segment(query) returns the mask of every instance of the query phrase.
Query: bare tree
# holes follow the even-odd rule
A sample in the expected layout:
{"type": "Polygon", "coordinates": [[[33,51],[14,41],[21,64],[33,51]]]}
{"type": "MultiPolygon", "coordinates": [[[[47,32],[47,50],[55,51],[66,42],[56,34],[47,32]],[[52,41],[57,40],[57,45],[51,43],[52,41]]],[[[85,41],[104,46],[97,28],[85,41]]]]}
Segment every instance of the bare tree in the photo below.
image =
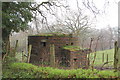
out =
{"type": "MultiPolygon", "coordinates": [[[[79,3],[82,3],[84,7],[85,8],[93,13],[95,17],[103,11],[101,10],[99,10],[96,6],[93,0],[82,0],[80,1],[76,0],[77,8],[78,11],[76,16],[76,13],[75,13],[71,15],[75,15],[70,18],[71,14],[69,17],[68,16],[66,22],[64,23],[59,20],[61,22],[59,23],[54,22],[53,25],[49,25],[52,23],[48,20],[51,20],[50,17],[47,16],[51,16],[57,19],[59,18],[58,14],[62,16],[62,15],[66,15],[64,16],[62,18],[66,16],[68,14],[70,13],[65,13],[70,10],[68,3],[68,0],[49,0],[44,2],[39,3],[35,3],[31,6],[32,8],[30,9],[34,10],[33,14],[35,14],[34,18],[34,22],[33,22],[35,25],[37,32],[39,33],[41,29],[44,29],[50,32],[53,32],[53,30],[57,29],[53,27],[59,25],[61,25],[62,22],[62,27],[64,24],[64,26],[68,25],[70,26],[72,22],[72,26],[71,28],[74,33],[79,33],[80,30],[84,25],[85,27],[88,23],[88,19],[87,17],[89,16],[81,16],[81,13],[83,8],[81,8],[79,3]],[[73,20],[77,20],[76,23],[75,22],[73,27],[73,20]],[[74,27],[75,28],[74,30],[76,31],[73,31],[73,29],[74,27]],[[80,25],[82,26],[81,28],[80,27],[79,29],[80,25]],[[79,26],[79,27],[76,28],[76,26],[79,26]],[[75,16],[76,19],[74,19],[75,16]],[[58,11],[59,10],[61,11],[58,11]],[[61,13],[58,13],[59,12],[61,13]],[[55,23],[57,24],[54,24],[55,23]]],[[[106,5],[108,2],[109,1],[105,1],[105,5],[103,6],[107,6],[106,5]]],[[[60,31],[62,30],[57,28],[58,31],[60,31]]],[[[57,22],[59,21],[57,20],[56,20],[57,22]]]]}
{"type": "MultiPolygon", "coordinates": [[[[72,33],[76,35],[74,36],[80,36],[81,42],[84,48],[84,45],[88,45],[89,41],[90,38],[88,34],[85,33],[90,33],[89,29],[91,28],[91,24],[92,24],[87,15],[82,15],[85,13],[82,13],[82,8],[78,5],[80,5],[78,0],[76,0],[77,8],[77,12],[70,11],[72,10],[70,9],[68,4],[67,3],[68,0],[47,0],[49,1],[45,1],[40,3],[34,3],[31,5],[31,9],[33,12],[34,18],[31,24],[29,25],[31,25],[35,24],[34,25],[33,27],[29,27],[33,29],[27,31],[28,33],[33,30],[33,32],[31,32],[31,34],[37,32],[37,33],[41,33],[46,31],[47,32],[57,32],[72,33]],[[59,16],[60,15],[62,16],[61,20],[59,16]],[[60,13],[57,12],[59,9],[60,13]],[[85,41],[88,40],[88,43],[85,41]],[[51,18],[52,16],[52,20],[51,18]]],[[[84,7],[91,11],[95,16],[100,13],[100,11],[95,5],[93,1],[89,0],[81,0],[83,5],[84,5],[84,7]]]]}
{"type": "Polygon", "coordinates": [[[109,48],[110,49],[112,49],[115,39],[114,36],[114,31],[109,25],[108,28],[109,34],[108,32],[109,38],[109,45],[110,43],[109,48]]]}
{"type": "Polygon", "coordinates": [[[56,11],[59,7],[60,9],[63,8],[67,9],[68,5],[67,7],[67,4],[62,4],[66,2],[65,1],[53,0],[49,0],[44,2],[38,3],[32,3],[34,4],[30,7],[32,7],[31,10],[35,10],[33,12],[34,18],[32,24],[34,24],[34,28],[36,28],[37,33],[40,33],[41,28],[44,29],[48,30],[48,31],[52,32],[50,28],[49,23],[50,17],[48,16],[52,16],[57,17],[56,15],[56,11]]]}

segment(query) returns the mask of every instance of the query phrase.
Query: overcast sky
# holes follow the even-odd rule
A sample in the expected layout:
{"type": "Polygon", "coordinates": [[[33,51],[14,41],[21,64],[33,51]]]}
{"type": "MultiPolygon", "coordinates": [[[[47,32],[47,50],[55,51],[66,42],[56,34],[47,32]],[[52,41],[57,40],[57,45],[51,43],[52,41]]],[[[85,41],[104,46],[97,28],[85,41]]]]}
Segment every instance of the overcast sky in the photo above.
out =
{"type": "MultiPolygon", "coordinates": [[[[117,27],[118,25],[118,4],[119,0],[114,1],[116,0],[109,0],[110,2],[107,8],[106,9],[106,14],[102,15],[104,16],[99,16],[97,24],[98,27],[101,28],[107,27],[107,25],[110,25],[112,27],[117,27]]],[[[97,4],[98,4],[98,3],[97,2],[97,4]]]]}
{"type": "MultiPolygon", "coordinates": [[[[104,6],[105,0],[97,0],[93,0],[95,4],[95,5],[98,9],[103,10],[105,9],[105,14],[104,14],[97,16],[96,28],[102,29],[100,28],[106,28],[108,25],[112,27],[117,27],[118,25],[118,3],[120,0],[107,0],[105,1],[109,1],[109,4],[106,4],[106,7],[104,6]]],[[[75,10],[76,8],[76,0],[68,0],[68,4],[69,4],[71,9],[75,10]]],[[[38,2],[46,1],[48,0],[35,0],[38,2]]],[[[88,15],[91,15],[91,13],[88,13],[88,15]]],[[[79,2],[83,0],[78,0],[79,2]]]]}

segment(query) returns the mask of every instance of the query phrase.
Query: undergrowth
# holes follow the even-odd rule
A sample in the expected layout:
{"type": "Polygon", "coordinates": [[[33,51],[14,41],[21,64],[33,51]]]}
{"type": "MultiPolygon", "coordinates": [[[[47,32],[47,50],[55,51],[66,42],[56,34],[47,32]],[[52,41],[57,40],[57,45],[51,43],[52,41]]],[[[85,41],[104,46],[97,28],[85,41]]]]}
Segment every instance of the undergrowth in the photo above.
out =
{"type": "Polygon", "coordinates": [[[76,69],[68,70],[60,69],[49,67],[40,67],[27,63],[20,63],[16,62],[18,63],[14,62],[16,63],[11,63],[10,65],[5,68],[7,69],[3,69],[3,78],[116,78],[118,77],[118,73],[116,72],[111,71],[107,70],[104,70],[102,71],[94,69],[93,71],[90,69],[76,69]]]}

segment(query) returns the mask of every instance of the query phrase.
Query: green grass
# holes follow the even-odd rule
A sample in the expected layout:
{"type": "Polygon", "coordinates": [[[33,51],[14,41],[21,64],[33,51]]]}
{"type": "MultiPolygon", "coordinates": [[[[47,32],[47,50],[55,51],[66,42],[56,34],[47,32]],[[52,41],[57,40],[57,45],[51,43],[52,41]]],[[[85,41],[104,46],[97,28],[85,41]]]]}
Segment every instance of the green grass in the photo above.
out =
{"type": "MultiPolygon", "coordinates": [[[[104,64],[105,61],[106,63],[107,60],[107,53],[108,55],[108,61],[115,61],[114,60],[114,49],[109,49],[111,50],[98,51],[96,53],[95,66],[100,66],[104,64]],[[104,62],[102,60],[102,56],[104,52],[104,62]]],[[[90,54],[90,60],[92,61],[95,53],[94,52],[90,54]]],[[[113,62],[108,63],[110,64],[108,64],[104,66],[113,66],[113,62]]]]}
{"type": "Polygon", "coordinates": [[[93,71],[90,69],[76,69],[68,70],[60,69],[49,67],[40,67],[27,63],[12,63],[6,67],[9,67],[5,69],[3,69],[3,78],[113,78],[118,77],[118,73],[111,70],[110,72],[110,70],[106,70],[102,71],[94,69],[93,71]]]}

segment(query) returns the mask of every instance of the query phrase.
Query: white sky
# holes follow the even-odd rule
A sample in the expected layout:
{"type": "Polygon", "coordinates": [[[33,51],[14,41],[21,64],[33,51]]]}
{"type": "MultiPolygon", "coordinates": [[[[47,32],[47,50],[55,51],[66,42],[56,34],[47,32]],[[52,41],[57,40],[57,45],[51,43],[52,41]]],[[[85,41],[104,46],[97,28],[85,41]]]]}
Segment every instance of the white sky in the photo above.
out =
{"type": "MultiPolygon", "coordinates": [[[[118,25],[118,4],[117,4],[120,0],[106,0],[110,2],[109,3],[109,4],[106,8],[106,13],[103,15],[99,15],[97,18],[96,28],[101,29],[101,28],[105,28],[109,25],[112,27],[117,27],[118,25]]],[[[95,4],[98,9],[104,9],[103,4],[104,6],[104,2],[105,0],[93,0],[95,4]]],[[[71,9],[75,10],[76,4],[76,0],[68,0],[68,4],[70,5],[71,9]]],[[[38,2],[47,1],[49,0],[36,0],[38,2]]],[[[92,15],[90,13],[87,15],[92,15]]],[[[77,0],[79,1],[81,0],[77,0]]]]}
{"type": "MultiPolygon", "coordinates": [[[[117,27],[118,25],[118,4],[113,1],[115,0],[111,0],[108,7],[106,9],[106,14],[102,16],[100,16],[98,17],[98,21],[96,26],[98,26],[98,28],[104,28],[108,26],[109,25],[112,27],[117,27]]],[[[117,2],[120,0],[116,0],[117,2]]]]}

